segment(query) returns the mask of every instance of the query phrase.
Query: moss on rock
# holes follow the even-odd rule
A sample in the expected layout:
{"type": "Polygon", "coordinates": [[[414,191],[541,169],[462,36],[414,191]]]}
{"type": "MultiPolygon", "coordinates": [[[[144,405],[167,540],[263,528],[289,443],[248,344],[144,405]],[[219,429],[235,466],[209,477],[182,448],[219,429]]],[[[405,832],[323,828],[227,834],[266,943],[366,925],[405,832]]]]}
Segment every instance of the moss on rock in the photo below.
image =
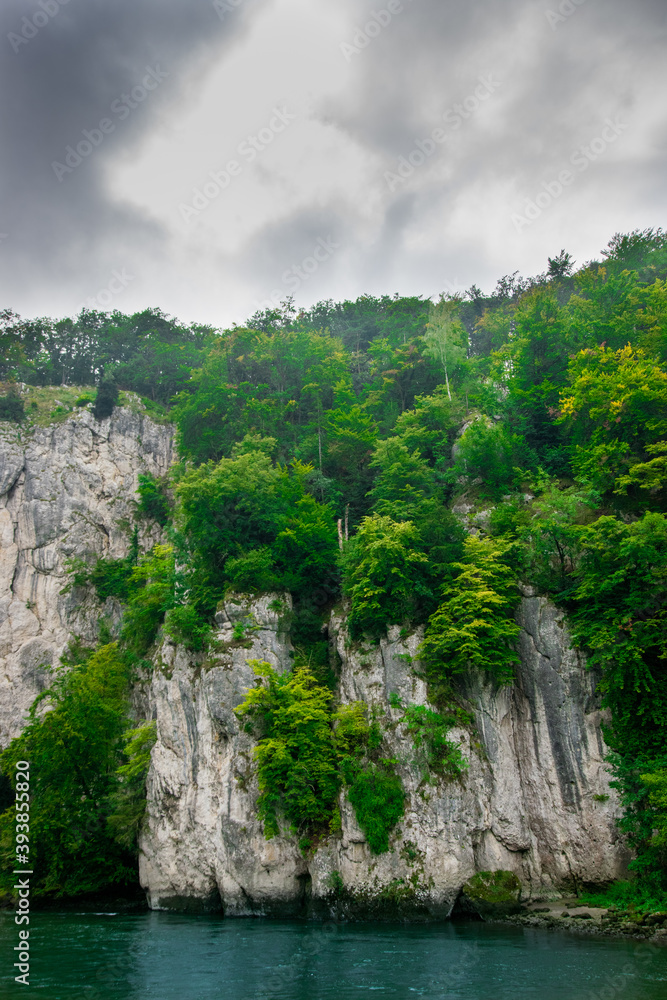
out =
{"type": "Polygon", "coordinates": [[[521,884],[517,876],[509,871],[499,870],[491,872],[479,872],[466,882],[462,889],[463,896],[469,907],[478,912],[480,916],[488,918],[505,916],[519,911],[520,907],[521,884]]]}

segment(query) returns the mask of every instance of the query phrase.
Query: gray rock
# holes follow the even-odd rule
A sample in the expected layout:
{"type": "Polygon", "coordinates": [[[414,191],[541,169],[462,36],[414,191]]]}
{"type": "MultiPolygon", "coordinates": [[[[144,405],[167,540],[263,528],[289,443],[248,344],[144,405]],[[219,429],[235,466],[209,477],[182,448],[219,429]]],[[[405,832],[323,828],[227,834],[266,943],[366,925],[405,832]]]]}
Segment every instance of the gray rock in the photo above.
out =
{"type": "Polygon", "coordinates": [[[391,707],[390,695],[398,695],[403,704],[427,704],[426,685],[413,670],[420,634],[402,638],[397,627],[375,648],[348,644],[343,618],[333,616],[330,627],[341,660],[340,697],[343,704],[361,700],[385,713],[390,756],[396,758],[407,796],[405,816],[394,832],[389,853],[373,857],[344,793],[340,801],[342,830],[321,843],[306,861],[289,833],[266,842],[256,813],[258,789],[252,762],[253,742],[240,728],[232,710],[255,681],[246,661],[263,659],[284,670],[290,651],[269,616],[269,600],[236,599],[219,611],[220,662],[205,666],[179,648],[163,647],[164,668],[152,685],[159,737],[150,771],[148,820],[141,844],[141,876],[152,906],[167,908],[169,901],[200,898],[204,909],[218,892],[221,908],[229,915],[332,911],[332,883],[341,882],[350,913],[368,913],[371,902],[386,898],[393,885],[412,885],[407,903],[416,912],[436,917],[450,915],[464,884],[478,872],[503,871],[517,877],[525,898],[550,898],[584,882],[604,882],[623,875],[629,855],[615,825],[620,807],[605,767],[596,680],[571,644],[561,613],[544,598],[528,597],[520,602],[521,662],[514,687],[498,690],[485,676],[469,676],[460,693],[475,717],[475,726],[451,734],[462,746],[470,765],[462,780],[425,785],[399,708],[391,707]],[[252,615],[264,627],[253,633],[251,648],[225,647],[231,621],[252,615]],[[609,795],[603,807],[592,797],[609,795]]]}
{"type": "MultiPolygon", "coordinates": [[[[76,591],[62,593],[68,581],[65,562],[72,558],[120,557],[128,553],[129,534],[121,522],[131,516],[139,472],[165,475],[173,461],[173,428],[158,425],[146,417],[121,407],[109,418],[98,423],[87,410],[79,411],[64,422],[28,433],[0,424],[0,746],[4,746],[21,731],[28,707],[50,679],[45,667],[55,665],[73,633],[93,641],[101,609],[90,596],[76,591]]],[[[145,549],[158,539],[158,535],[148,529],[141,540],[145,549]]]]}
{"type": "MultiPolygon", "coordinates": [[[[251,736],[241,728],[234,711],[256,679],[247,661],[264,659],[281,672],[290,668],[293,653],[282,623],[292,605],[285,595],[234,596],[218,608],[216,641],[209,654],[192,654],[166,641],[160,646],[152,675],[140,677],[132,697],[135,713],[157,718],[158,734],[148,781],[147,819],[141,843],[140,875],[153,908],[224,910],[228,915],[326,913],[336,908],[334,885],[351,913],[379,913],[372,907],[399,887],[411,886],[404,900],[406,911],[444,917],[452,911],[464,884],[478,872],[506,871],[518,877],[524,900],[554,899],[586,882],[603,883],[623,875],[629,855],[614,823],[621,813],[616,793],[609,785],[595,677],[572,644],[561,612],[525,584],[519,611],[521,661],[513,687],[499,690],[484,676],[473,674],[462,681],[459,694],[474,718],[474,725],[453,733],[470,765],[460,781],[426,783],[400,710],[389,701],[427,705],[427,688],[415,669],[420,634],[405,636],[396,627],[376,646],[350,645],[342,616],[333,615],[328,628],[341,663],[339,689],[342,704],[363,701],[384,713],[389,754],[395,758],[407,794],[405,815],[393,833],[390,852],[373,857],[344,793],[340,798],[341,829],[305,857],[289,830],[267,842],[257,815],[258,791],[251,736]]],[[[88,593],[65,592],[67,558],[119,557],[128,553],[129,539],[122,522],[131,515],[139,471],[163,476],[172,462],[172,430],[127,409],[116,409],[111,418],[99,423],[84,409],[60,424],[28,434],[9,425],[0,427],[0,745],[19,733],[32,700],[50,682],[50,672],[73,633],[93,641],[101,609],[88,593]]],[[[144,549],[161,539],[153,528],[141,536],[144,549]]],[[[111,602],[104,610],[117,622],[121,610],[111,602]]]]}

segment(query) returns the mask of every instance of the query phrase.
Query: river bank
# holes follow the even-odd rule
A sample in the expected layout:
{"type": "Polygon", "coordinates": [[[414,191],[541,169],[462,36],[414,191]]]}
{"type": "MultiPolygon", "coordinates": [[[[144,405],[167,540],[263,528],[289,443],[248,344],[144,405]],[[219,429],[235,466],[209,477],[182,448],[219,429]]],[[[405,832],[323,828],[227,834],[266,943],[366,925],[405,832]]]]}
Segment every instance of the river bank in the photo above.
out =
{"type": "Polygon", "coordinates": [[[648,941],[653,944],[667,946],[667,912],[653,912],[643,913],[634,909],[611,906],[606,908],[583,905],[577,897],[568,897],[552,902],[539,901],[527,904],[520,912],[505,917],[501,922],[528,928],[554,929],[579,934],[591,934],[609,937],[648,941]]]}

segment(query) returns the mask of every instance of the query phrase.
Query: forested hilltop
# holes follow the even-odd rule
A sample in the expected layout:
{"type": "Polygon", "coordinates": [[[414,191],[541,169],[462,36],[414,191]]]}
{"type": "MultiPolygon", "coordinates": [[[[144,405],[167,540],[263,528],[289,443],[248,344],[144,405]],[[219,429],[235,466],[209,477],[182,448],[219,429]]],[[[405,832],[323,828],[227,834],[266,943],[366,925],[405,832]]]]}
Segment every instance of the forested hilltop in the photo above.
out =
{"type": "MultiPolygon", "coordinates": [[[[139,395],[149,413],[176,423],[180,460],[167,482],[141,477],[136,516],[162,525],[167,543],[141,554],[136,535],[127,559],[72,564],[71,588],[95,588],[101,603],[113,596],[124,605],[122,633],[114,636],[103,618],[96,650],[73,643],[66,666],[48,693],[53,712],[34,712],[25,732],[2,756],[7,775],[19,759],[30,760],[45,793],[36,795],[31,827],[46,895],[72,895],[131,880],[152,731],[128,717],[127,688],[134,671],[146,666],[161,629],[196,652],[208,648],[216,608],[226,593],[290,592],[294,601],[289,624],[297,653],[289,679],[267,675],[239,712],[258,733],[260,784],[267,836],[284,820],[307,838],[335,828],[335,799],[344,785],[360,817],[374,812],[387,818],[376,839],[379,851],[402,806],[390,763],[373,753],[374,719],[335,710],[336,677],[322,627],[334,605],[344,600],[351,642],[376,642],[391,625],[424,628],[420,659],[434,708],[410,722],[432,768],[456,776],[464,765],[445,733],[463,713],[455,698],[456,677],[474,668],[489,672],[499,685],[511,683],[516,656],[518,582],[529,582],[566,610],[575,640],[600,674],[604,703],[612,713],[606,736],[625,807],[623,827],[637,851],[635,887],[617,890],[654,906],[667,889],[667,233],[649,229],[613,237],[599,260],[578,268],[564,250],[535,278],[505,275],[489,296],[476,287],[434,303],[421,297],[370,297],[298,310],[291,300],[227,331],[179,323],[152,309],[131,316],[84,311],[77,319],[24,321],[9,311],[1,315],[0,416],[28,427],[57,386],[59,401],[50,416],[59,420],[80,405],[103,420],[125,392],[139,395]],[[317,777],[309,785],[299,775],[299,754],[317,777]],[[317,733],[306,733],[307,714],[317,718],[317,733]],[[287,707],[296,729],[284,729],[287,707]]],[[[2,815],[2,851],[10,864],[14,811],[2,815]]]]}

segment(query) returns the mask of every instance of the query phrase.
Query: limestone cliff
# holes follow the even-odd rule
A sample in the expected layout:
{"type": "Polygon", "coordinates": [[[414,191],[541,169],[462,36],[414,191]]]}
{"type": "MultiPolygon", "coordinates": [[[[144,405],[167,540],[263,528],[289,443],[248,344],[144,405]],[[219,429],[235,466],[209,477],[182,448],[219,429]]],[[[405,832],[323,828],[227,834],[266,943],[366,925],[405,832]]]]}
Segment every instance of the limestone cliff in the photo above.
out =
{"type": "Polygon", "coordinates": [[[475,717],[475,725],[452,735],[461,741],[470,767],[461,781],[424,785],[400,711],[390,706],[389,696],[396,692],[405,704],[426,704],[426,688],[411,666],[420,636],[401,639],[397,628],[376,648],[358,652],[348,646],[343,620],[333,616],[329,630],[341,660],[340,701],[363,701],[384,711],[387,740],[409,798],[404,818],[395,830],[391,852],[373,857],[346,798],[341,794],[342,830],[305,857],[292,836],[265,840],[256,816],[257,786],[252,767],[252,742],[232,713],[254,679],[246,660],[259,657],[284,670],[291,651],[268,598],[226,605],[223,619],[253,614],[261,629],[253,634],[251,649],[229,642],[230,628],[224,624],[218,636],[222,651],[205,661],[165,643],[152,687],[159,734],[149,778],[149,816],[142,844],[141,878],[153,907],[222,908],[227,914],[326,913],[339,905],[331,888],[338,885],[347,913],[376,913],[380,902],[401,897],[404,910],[440,917],[450,913],[464,882],[477,871],[502,869],[516,872],[527,894],[537,898],[558,893],[559,888],[608,881],[621,875],[628,857],[615,827],[618,805],[606,773],[595,679],[571,645],[562,614],[546,600],[528,593],[520,604],[521,662],[513,688],[499,690],[481,677],[472,677],[460,693],[475,717]]]}
{"type": "MultiPolygon", "coordinates": [[[[340,665],[339,691],[342,703],[362,700],[382,710],[389,752],[396,758],[408,801],[388,854],[372,857],[345,796],[341,796],[342,829],[305,857],[293,836],[265,839],[255,811],[258,793],[251,737],[240,729],[234,710],[254,680],[248,659],[267,660],[282,672],[291,664],[290,638],[280,630],[282,595],[228,601],[219,615],[215,643],[207,654],[192,654],[163,640],[143,709],[158,718],[158,738],[149,775],[147,820],[141,845],[140,876],[152,907],[224,910],[228,914],[324,914],[336,907],[361,914],[378,912],[375,903],[399,898],[417,914],[448,915],[464,882],[478,870],[501,869],[516,872],[526,892],[538,898],[579,883],[603,882],[621,875],[627,858],[614,823],[620,809],[606,772],[595,678],[571,644],[562,614],[544,599],[526,590],[519,609],[521,662],[513,688],[498,690],[485,678],[471,676],[459,693],[475,718],[474,726],[456,733],[470,766],[460,781],[424,784],[400,711],[389,703],[393,692],[406,704],[426,704],[426,688],[413,669],[419,635],[402,637],[396,628],[376,647],[363,650],[348,644],[344,620],[334,614],[328,631],[340,665]],[[232,625],[251,616],[255,625],[243,637],[232,625]]],[[[67,558],[125,555],[129,544],[127,527],[140,471],[163,476],[173,460],[172,430],[126,408],[99,423],[85,410],[58,424],[29,432],[0,423],[0,745],[19,733],[28,706],[49,681],[48,671],[74,632],[92,641],[100,609],[89,594],[64,590],[67,558]]],[[[146,533],[143,548],[158,539],[146,533]]]]}
{"type": "Polygon", "coordinates": [[[117,408],[111,417],[99,422],[83,409],[62,423],[26,431],[6,422],[0,422],[0,746],[5,746],[21,729],[26,710],[49,681],[48,667],[55,664],[73,633],[92,641],[101,609],[80,592],[62,593],[68,579],[64,563],[72,557],[125,556],[129,545],[127,525],[132,516],[132,501],[136,499],[137,477],[141,471],[164,476],[173,461],[173,430],[127,408],[117,408]]]}

